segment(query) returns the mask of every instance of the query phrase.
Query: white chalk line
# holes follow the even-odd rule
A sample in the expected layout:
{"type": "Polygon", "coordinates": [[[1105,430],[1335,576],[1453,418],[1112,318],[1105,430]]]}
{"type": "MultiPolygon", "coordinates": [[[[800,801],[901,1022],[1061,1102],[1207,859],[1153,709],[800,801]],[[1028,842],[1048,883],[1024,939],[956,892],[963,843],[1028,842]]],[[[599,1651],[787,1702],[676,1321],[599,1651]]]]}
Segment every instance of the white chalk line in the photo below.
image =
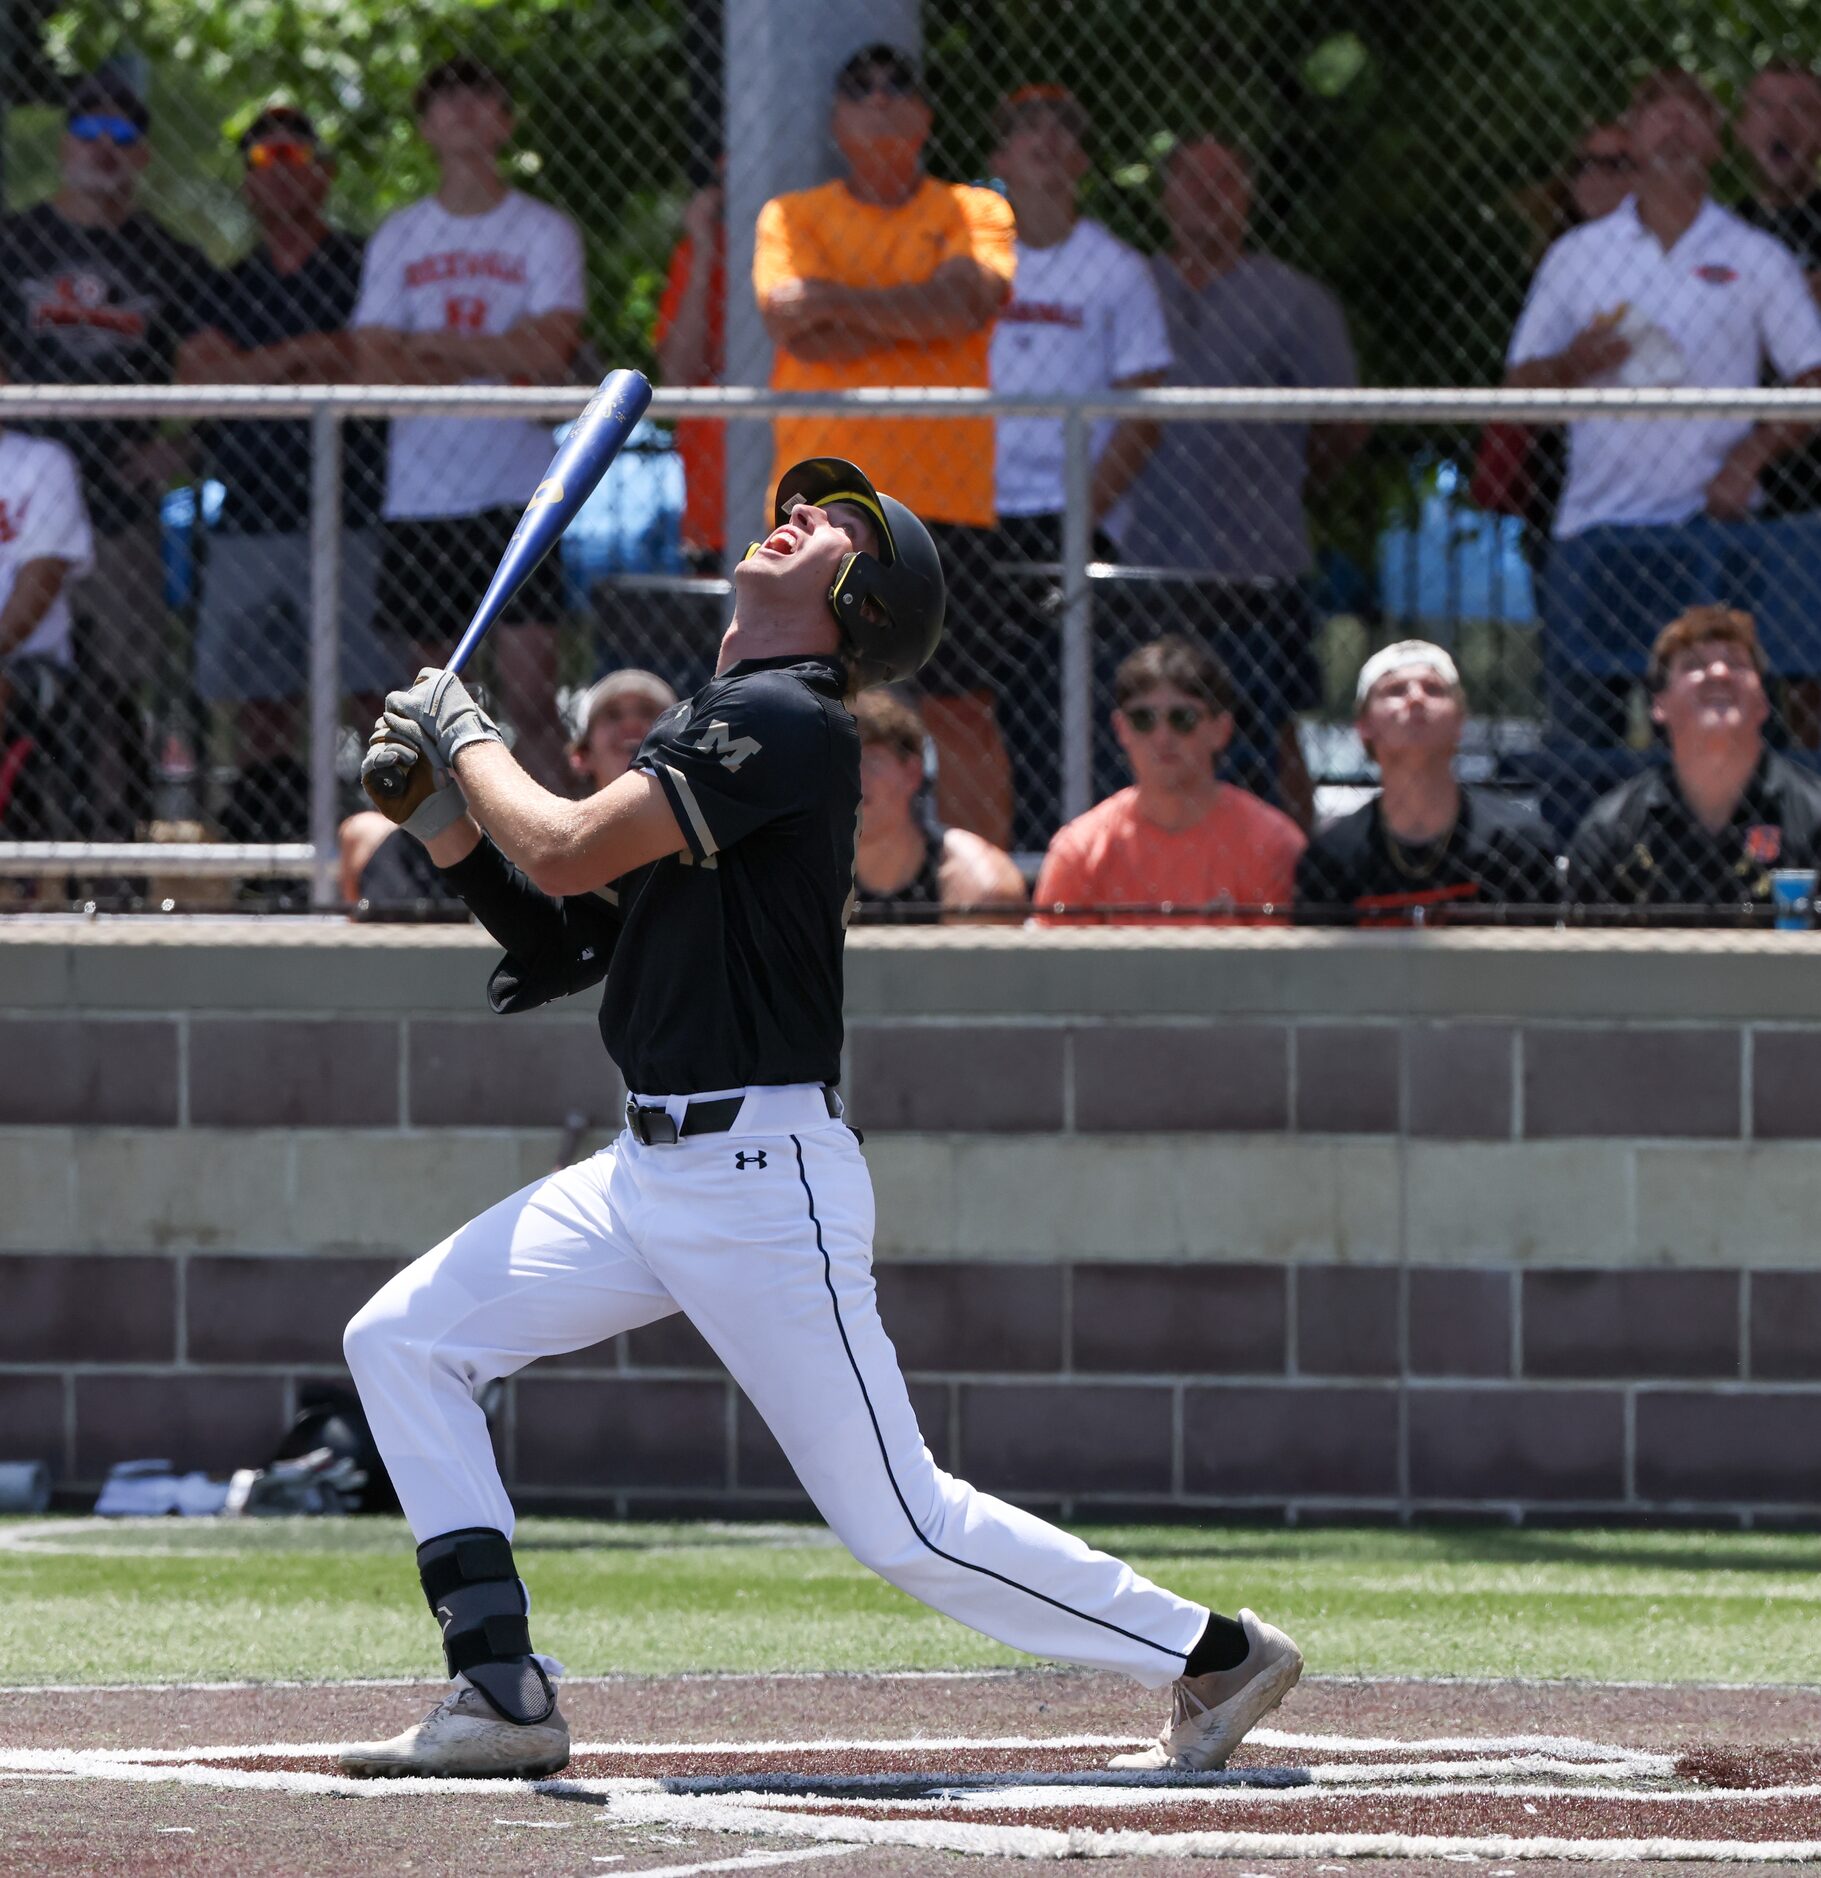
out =
{"type": "MultiPolygon", "coordinates": [[[[659,1761],[683,1757],[857,1753],[914,1756],[951,1752],[1123,1751],[1142,1744],[1130,1735],[1061,1734],[1046,1736],[917,1736],[892,1739],[826,1737],[744,1741],[652,1742],[648,1740],[583,1741],[572,1744],[572,1755],[613,1755],[659,1761]]],[[[1674,1756],[1575,1737],[1542,1735],[1442,1736],[1403,1740],[1257,1728],[1247,1736],[1249,1746],[1341,1755],[1390,1753],[1531,1756],[1643,1775],[1668,1776],[1674,1772],[1674,1756]]],[[[203,1762],[257,1757],[301,1759],[333,1757],[351,1744],[342,1740],[299,1743],[223,1744],[172,1749],[102,1748],[71,1750],[95,1759],[141,1762],[203,1762]]],[[[1138,1777],[1158,1781],[1204,1778],[1164,1774],[1138,1777]]]]}
{"type": "MultiPolygon", "coordinates": [[[[697,1874],[789,1864],[805,1860],[850,1854],[860,1848],[842,1844],[776,1851],[750,1851],[733,1858],[642,1869],[638,1878],[693,1878],[697,1874]]],[[[620,1862],[624,1855],[615,1855],[597,1862],[620,1862]]]]}
{"type": "MultiPolygon", "coordinates": [[[[769,1837],[804,1837],[842,1848],[864,1843],[918,1846],[982,1855],[1045,1857],[1135,1854],[1232,1858],[1406,1856],[1532,1859],[1553,1857],[1610,1863],[1662,1861],[1760,1863],[1821,1858],[1821,1840],[1756,1842],[1663,1838],[1616,1840],[1546,1837],[1192,1831],[1185,1833],[973,1824],[949,1820],[869,1819],[850,1811],[826,1814],[668,1791],[655,1779],[515,1781],[434,1779],[399,1782],[300,1772],[251,1771],[207,1765],[139,1762],[109,1758],[120,1751],[11,1750],[0,1753],[0,1764],[142,1784],[165,1782],[204,1787],[386,1798],[414,1796],[542,1793],[600,1800],[615,1823],[663,1825],[769,1837]]],[[[1721,1790],[1702,1798],[1773,1798],[1789,1789],[1721,1790]]],[[[1527,1791],[1516,1783],[1496,1790],[1507,1796],[1527,1791]]],[[[1567,1789],[1584,1800],[1586,1789],[1567,1789]]],[[[1249,1798],[1273,1791],[1258,1787],[1249,1798]]]]}
{"type": "Polygon", "coordinates": [[[1644,1804],[1693,1808],[1821,1799],[1821,1784],[1763,1789],[1666,1790],[1659,1788],[1596,1788],[1477,1779],[1456,1784],[1416,1786],[1406,1782],[1339,1785],[1290,1780],[1162,1789],[1012,1785],[996,1789],[947,1786],[937,1793],[912,1796],[819,1795],[809,1791],[783,1792],[731,1787],[711,1791],[664,1781],[663,1790],[678,1795],[728,1796],[746,1805],[784,1811],[797,1807],[818,1812],[860,1811],[1022,1808],[1026,1810],[1053,1810],[1060,1807],[1114,1811],[1161,1805],[1198,1805],[1210,1807],[1257,1802],[1287,1807],[1349,1805],[1363,1799],[1429,1799],[1492,1798],[1523,1801],[1567,1799],[1604,1806],[1644,1804]]]}

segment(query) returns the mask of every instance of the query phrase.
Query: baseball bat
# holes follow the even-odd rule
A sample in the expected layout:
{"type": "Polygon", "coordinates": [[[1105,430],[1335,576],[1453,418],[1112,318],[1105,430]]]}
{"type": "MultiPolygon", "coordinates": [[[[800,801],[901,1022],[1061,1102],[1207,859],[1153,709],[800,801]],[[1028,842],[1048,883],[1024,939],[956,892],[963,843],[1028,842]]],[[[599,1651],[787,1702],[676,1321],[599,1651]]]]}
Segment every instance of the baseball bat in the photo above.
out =
{"type": "MultiPolygon", "coordinates": [[[[513,532],[489,584],[445,668],[459,674],[476,647],[526,579],[565,532],[650,405],[651,386],[636,370],[621,369],[608,373],[560,445],[513,532]]],[[[428,790],[429,777],[412,762],[381,771],[364,784],[376,806],[394,819],[403,819],[428,790]]]]}

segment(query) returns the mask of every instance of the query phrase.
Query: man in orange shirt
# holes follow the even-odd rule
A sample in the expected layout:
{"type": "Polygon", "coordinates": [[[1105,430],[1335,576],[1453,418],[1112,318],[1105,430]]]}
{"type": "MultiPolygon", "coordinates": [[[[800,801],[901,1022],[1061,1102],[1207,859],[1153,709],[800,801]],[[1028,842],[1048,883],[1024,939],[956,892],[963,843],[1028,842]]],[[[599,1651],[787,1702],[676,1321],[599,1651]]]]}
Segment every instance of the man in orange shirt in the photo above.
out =
{"type": "Polygon", "coordinates": [[[1286,913],[1293,897],[1295,869],[1306,839],[1291,818],[1215,774],[1217,764],[1234,731],[1232,684],[1220,662],[1183,638],[1163,637],[1130,654],[1115,674],[1114,731],[1136,781],[1061,829],[1050,844],[1032,897],[1042,923],[1066,923],[1069,912],[1097,908],[1099,916],[1157,924],[1167,916],[1151,909],[1192,909],[1205,920],[1224,921],[1240,909],[1270,907],[1286,913]]]}
{"type": "MultiPolygon", "coordinates": [[[[1008,203],[992,191],[937,181],[922,169],[932,116],[910,54],[878,43],[855,53],[837,77],[831,129],[846,173],[828,184],[774,198],[762,209],[755,232],[754,290],[774,351],[774,388],[987,387],[990,328],[1009,295],[1014,266],[1014,223],[1008,203]]],[[[939,753],[938,796],[942,820],[1008,847],[1011,801],[1010,768],[995,716],[1005,656],[989,584],[994,523],[994,427],[991,419],[802,417],[774,421],[774,479],[796,462],[828,454],[863,462],[932,529],[949,583],[948,626],[941,649],[922,674],[925,718],[939,753]]]]}
{"type": "MultiPolygon", "coordinates": [[[[663,384],[680,387],[720,385],[724,373],[726,292],[725,273],[724,189],[719,174],[695,193],[683,213],[684,234],[673,251],[655,323],[654,340],[663,384]]],[[[722,419],[684,418],[675,424],[675,442],[686,480],[681,532],[685,559],[691,573],[720,574],[724,545],[725,434],[722,419]]]]}

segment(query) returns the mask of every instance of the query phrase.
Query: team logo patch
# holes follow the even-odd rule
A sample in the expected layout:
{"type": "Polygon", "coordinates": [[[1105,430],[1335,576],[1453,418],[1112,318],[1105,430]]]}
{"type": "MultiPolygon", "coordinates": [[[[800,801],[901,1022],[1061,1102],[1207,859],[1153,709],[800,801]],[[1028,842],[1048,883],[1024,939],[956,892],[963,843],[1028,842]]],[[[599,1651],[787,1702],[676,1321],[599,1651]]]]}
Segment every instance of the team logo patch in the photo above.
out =
{"type": "Polygon", "coordinates": [[[1748,858],[1759,865],[1770,866],[1777,862],[1781,854],[1782,834],[1780,827],[1773,825],[1758,824],[1749,827],[1746,834],[1745,849],[1748,858]]]}
{"type": "Polygon", "coordinates": [[[1737,270],[1723,264],[1703,264],[1695,270],[1696,277],[1710,284],[1724,285],[1734,283],[1738,278],[1737,270]]]}

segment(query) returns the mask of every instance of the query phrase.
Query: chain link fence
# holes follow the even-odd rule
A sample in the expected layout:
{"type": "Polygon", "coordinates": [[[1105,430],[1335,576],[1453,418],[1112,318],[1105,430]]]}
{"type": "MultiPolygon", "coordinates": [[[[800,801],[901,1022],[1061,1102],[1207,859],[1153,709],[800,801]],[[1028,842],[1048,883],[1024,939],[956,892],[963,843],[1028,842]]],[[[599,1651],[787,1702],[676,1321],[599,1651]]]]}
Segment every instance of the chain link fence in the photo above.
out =
{"type": "Polygon", "coordinates": [[[1796,3],[1530,5],[1506,17],[1401,4],[1046,8],[989,0],[785,9],[761,1],[240,8],[205,17],[173,0],[10,11],[0,361],[15,384],[189,387],[290,386],[303,403],[200,418],[144,409],[8,422],[0,441],[0,898],[26,903],[434,906],[435,870],[362,811],[353,772],[381,694],[453,644],[553,446],[554,426],[607,365],[639,364],[661,389],[655,415],[489,645],[482,674],[528,771],[567,794],[598,787],[626,765],[657,712],[713,669],[730,573],[782,469],[811,454],[849,455],[934,525],[952,584],[947,642],[915,693],[867,708],[860,917],[1046,918],[1803,920],[1821,826],[1821,455],[1800,405],[1559,422],[1580,387],[1736,391],[1821,380],[1821,88],[1808,68],[1821,30],[1796,3]],[[1118,399],[1121,390],[1492,386],[1557,397],[1548,421],[1361,400],[1305,422],[1175,413],[1118,399]],[[317,425],[303,414],[317,388],[370,385],[450,402],[317,425]],[[718,385],[810,396],[768,424],[662,394],[718,385]],[[985,409],[841,409],[845,391],[990,391],[985,409]],[[544,387],[550,402],[482,414],[486,386],[544,387]],[[339,439],[333,515],[316,445],[339,439]]]}

